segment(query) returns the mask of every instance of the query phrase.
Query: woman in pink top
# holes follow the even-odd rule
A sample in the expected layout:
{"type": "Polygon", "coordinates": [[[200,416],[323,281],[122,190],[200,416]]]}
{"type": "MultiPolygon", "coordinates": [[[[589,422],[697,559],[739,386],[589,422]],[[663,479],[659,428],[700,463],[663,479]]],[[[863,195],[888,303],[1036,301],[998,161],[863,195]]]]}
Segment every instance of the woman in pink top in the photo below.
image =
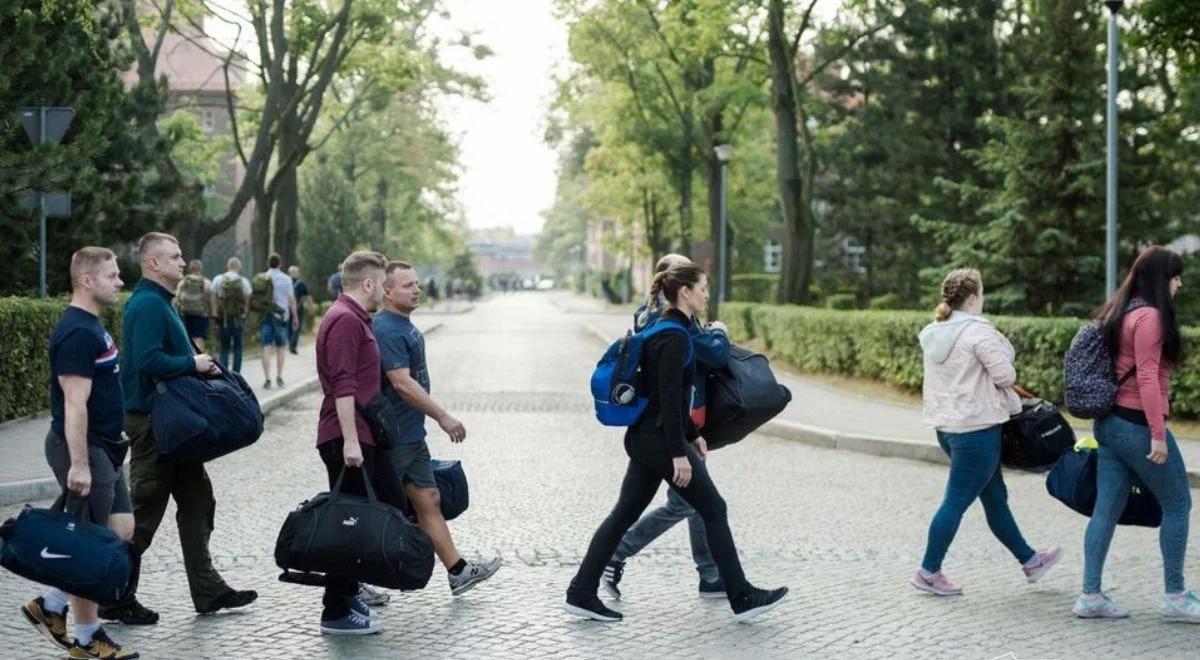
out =
{"type": "Polygon", "coordinates": [[[1182,360],[1181,340],[1173,299],[1181,284],[1182,261],[1178,254],[1156,245],[1143,250],[1119,289],[1092,317],[1102,323],[1115,361],[1115,374],[1120,384],[1113,412],[1095,422],[1094,431],[1099,444],[1097,471],[1097,502],[1085,534],[1085,565],[1082,594],[1072,609],[1077,616],[1087,618],[1123,618],[1129,616],[1129,609],[1115,604],[1101,589],[1101,578],[1106,555],[1119,518],[1136,479],[1153,493],[1163,511],[1160,539],[1166,592],[1159,612],[1172,620],[1200,622],[1200,599],[1185,587],[1183,568],[1187,542],[1191,501],[1188,477],[1179,448],[1166,426],[1171,372],[1182,360]]]}

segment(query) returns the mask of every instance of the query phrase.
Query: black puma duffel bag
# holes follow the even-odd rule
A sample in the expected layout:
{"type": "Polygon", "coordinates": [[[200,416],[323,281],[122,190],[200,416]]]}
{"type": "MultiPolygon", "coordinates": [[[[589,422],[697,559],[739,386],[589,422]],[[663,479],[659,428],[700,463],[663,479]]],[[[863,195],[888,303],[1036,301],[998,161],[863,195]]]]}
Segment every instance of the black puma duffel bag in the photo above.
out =
{"type": "Polygon", "coordinates": [[[344,467],[331,492],[322,493],[303,503],[287,517],[276,541],[275,558],[278,566],[288,572],[330,575],[347,578],[389,589],[416,590],[426,586],[433,570],[434,554],[431,540],[420,528],[407,521],[399,510],[378,500],[369,479],[365,479],[368,496],[364,498],[339,492],[345,473],[344,467]]]}
{"type": "Polygon", "coordinates": [[[766,357],[735,345],[731,349],[730,357],[725,366],[710,373],[707,384],[707,410],[705,424],[700,431],[710,450],[738,442],[781,412],[791,400],[791,391],[777,382],[766,357]]]}

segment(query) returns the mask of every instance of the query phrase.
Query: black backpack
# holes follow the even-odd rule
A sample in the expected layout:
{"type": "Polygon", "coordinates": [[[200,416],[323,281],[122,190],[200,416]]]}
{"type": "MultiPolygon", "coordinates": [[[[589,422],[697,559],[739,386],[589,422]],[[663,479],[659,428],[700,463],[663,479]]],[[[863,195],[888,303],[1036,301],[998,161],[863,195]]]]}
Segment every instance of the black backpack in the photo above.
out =
{"type": "Polygon", "coordinates": [[[389,589],[415,590],[424,588],[431,577],[434,561],[432,541],[420,528],[407,521],[399,510],[378,500],[369,478],[363,478],[368,494],[367,498],[340,493],[345,471],[344,467],[331,492],[319,494],[289,514],[280,531],[275,548],[275,563],[286,572],[280,580],[313,584],[319,582],[310,577],[315,574],[347,578],[389,589]],[[288,574],[298,571],[302,577],[288,574]]]}
{"type": "Polygon", "coordinates": [[[1022,398],[1022,410],[1002,426],[1001,445],[1001,463],[1007,467],[1035,471],[1049,470],[1064,452],[1072,448],[1076,441],[1073,429],[1053,404],[1038,398],[1022,398]]]}
{"type": "Polygon", "coordinates": [[[735,345],[725,366],[710,373],[707,385],[707,408],[705,424],[700,431],[711,450],[738,442],[780,413],[792,399],[789,389],[777,382],[766,357],[735,345]]]}

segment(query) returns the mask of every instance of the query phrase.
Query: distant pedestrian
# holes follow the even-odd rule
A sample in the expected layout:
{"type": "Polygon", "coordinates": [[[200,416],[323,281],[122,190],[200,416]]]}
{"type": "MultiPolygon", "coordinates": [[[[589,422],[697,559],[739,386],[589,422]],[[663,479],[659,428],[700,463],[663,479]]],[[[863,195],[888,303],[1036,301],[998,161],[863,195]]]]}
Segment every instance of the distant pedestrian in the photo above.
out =
{"type": "MultiPolygon", "coordinates": [[[[121,467],[129,447],[122,437],[124,414],[121,385],[118,373],[118,349],[99,318],[103,310],[118,304],[122,282],[114,253],[103,247],[84,247],[73,254],[70,269],[72,300],[51,335],[49,350],[50,372],[51,425],[45,441],[45,455],[59,485],[84,505],[92,522],[109,528],[127,542],[132,536],[134,527],[129,487],[121,467]]],[[[138,658],[139,654],[114,642],[100,625],[97,604],[52,588],[20,607],[23,614],[47,639],[68,652],[69,658],[107,658],[123,660],[138,658]],[[74,638],[67,633],[66,620],[69,603],[74,620],[74,638]]]]}
{"type": "Polygon", "coordinates": [[[1169,620],[1200,622],[1200,598],[1185,586],[1184,565],[1188,539],[1191,498],[1188,475],[1179,445],[1167,427],[1172,373],[1183,363],[1182,343],[1174,298],[1182,284],[1183,262],[1179,255],[1155,245],[1144,249],[1113,296],[1091,316],[1102,325],[1110,352],[1115,358],[1115,372],[1119,385],[1112,413],[1094,421],[1094,434],[1098,443],[1096,485],[1098,498],[1084,537],[1085,558],[1082,596],[1078,598],[1072,612],[1083,618],[1125,618],[1130,610],[1113,602],[1101,588],[1102,574],[1109,546],[1133,485],[1137,480],[1152,493],[1163,511],[1158,543],[1163,557],[1164,595],[1159,612],[1169,620]]]}
{"type": "Polygon", "coordinates": [[[970,268],[951,271],[943,281],[934,320],[919,333],[924,356],[924,423],[936,429],[938,443],[950,459],[950,471],[944,498],[930,524],[924,560],[909,582],[913,587],[941,596],[959,595],[963,592],[942,573],[942,562],[956,534],[963,515],[976,499],[981,500],[991,531],[1018,560],[1029,583],[1036,582],[1062,558],[1059,546],[1037,552],[1026,543],[1010,510],[1000,464],[1001,425],[1022,409],[1014,387],[1016,376],[1013,346],[982,313],[985,294],[980,273],[970,268]]]}
{"type": "Polygon", "coordinates": [[[182,317],[189,336],[202,352],[209,329],[210,298],[212,290],[212,283],[204,277],[202,260],[193,258],[188,264],[187,273],[175,291],[175,300],[176,306],[182,317]]]}
{"type": "MultiPolygon", "coordinates": [[[[605,569],[602,584],[612,597],[620,599],[621,593],[619,587],[627,560],[638,553],[680,521],[687,519],[693,560],[699,576],[698,595],[703,598],[726,598],[726,590],[708,546],[703,519],[674,489],[668,489],[665,505],[646,513],[625,534],[605,569]]],[[[703,428],[706,415],[706,382],[708,373],[725,366],[729,358],[731,346],[725,325],[717,321],[704,327],[697,316],[692,316],[688,325],[694,349],[696,369],[691,407],[691,419],[697,430],[703,428]]],[[[639,332],[652,325],[659,319],[666,306],[666,300],[661,291],[656,297],[648,299],[634,314],[634,331],[639,332]]],[[[692,264],[691,260],[679,254],[667,254],[656,263],[655,274],[663,272],[675,264],[692,264]]]]}
{"type": "Polygon", "coordinates": [[[327,281],[326,288],[332,299],[335,300],[343,293],[343,287],[342,274],[340,270],[330,275],[327,281]]]}
{"type": "Polygon", "coordinates": [[[212,316],[218,322],[220,347],[220,362],[237,373],[241,372],[243,353],[244,327],[249,313],[250,298],[252,290],[250,280],[240,274],[241,262],[238,257],[231,257],[227,262],[227,271],[213,279],[212,286],[213,311],[212,316]],[[229,362],[231,349],[233,362],[229,362]]]}
{"type": "MultiPolygon", "coordinates": [[[[175,520],[177,524],[185,573],[196,613],[211,614],[223,609],[244,607],[257,599],[257,592],[232,590],[214,567],[208,545],[214,528],[216,506],[211,482],[203,464],[184,464],[164,459],[159,455],[150,416],[155,381],[193,374],[212,374],[215,366],[210,355],[194,353],[180,318],[170,305],[171,293],[183,277],[183,260],[177,240],[168,234],[152,232],[139,239],[138,252],[142,276],[123,310],[120,374],[125,411],[125,431],[131,442],[130,478],[135,525],[132,550],[139,559],[151,544],[172,498],[176,505],[175,520]]],[[[137,601],[136,582],[126,600],[101,609],[101,616],[128,624],[156,624],[159,615],[137,601]]]]}
{"type": "MultiPolygon", "coordinates": [[[[380,352],[372,329],[370,313],[376,310],[383,298],[386,258],[380,253],[361,251],[348,255],[341,268],[344,290],[323,318],[315,341],[317,371],[324,397],[320,408],[316,444],[331,490],[344,470],[341,492],[366,497],[366,479],[378,490],[376,443],[369,426],[360,412],[381,390],[380,352]]],[[[320,627],[322,634],[355,635],[378,633],[381,629],[369,608],[358,596],[359,584],[352,575],[328,575],[324,592],[320,627]]]]}
{"type": "MultiPolygon", "coordinates": [[[[270,376],[271,354],[275,355],[276,373],[275,386],[281,389],[284,385],[283,370],[291,332],[298,326],[296,297],[294,293],[292,279],[280,270],[282,260],[279,254],[271,254],[268,259],[268,270],[255,278],[260,282],[269,282],[269,303],[258,305],[263,308],[260,326],[260,337],[262,349],[262,363],[265,382],[262,387],[267,390],[273,385],[270,376]]],[[[264,291],[260,295],[267,295],[264,291]]]]}
{"type": "Polygon", "coordinates": [[[373,329],[379,348],[384,378],[384,391],[395,412],[398,423],[396,446],[380,453],[379,477],[390,485],[388,490],[412,503],[419,525],[430,537],[437,555],[447,570],[450,589],[454,595],[462,594],[494,575],[503,563],[499,557],[469,562],[459,554],[442,513],[426,437],[425,418],[432,417],[455,444],[467,438],[464,425],[445,411],[430,395],[430,378],[423,335],[412,322],[411,315],[420,305],[420,282],[415,270],[408,263],[395,261],[388,264],[384,284],[383,309],[374,316],[373,329]]]}
{"type": "Polygon", "coordinates": [[[289,348],[292,354],[298,354],[298,341],[304,329],[305,311],[305,304],[311,301],[312,297],[305,282],[300,277],[301,275],[299,265],[290,265],[288,272],[293,284],[293,292],[296,302],[296,315],[297,321],[293,326],[290,333],[289,348]]]}
{"type": "MultiPolygon", "coordinates": [[[[757,589],[746,580],[727,519],[726,506],[704,464],[708,448],[690,420],[690,395],[695,373],[694,362],[688,359],[690,338],[679,332],[663,332],[647,341],[640,363],[649,401],[644,413],[626,432],[624,445],[629,461],[617,503],[595,533],[579,569],[567,590],[564,611],[579,616],[605,622],[619,621],[623,615],[606,607],[596,594],[603,571],[625,533],[654,498],[663,480],[702,515],[706,536],[736,620],[744,621],[773,609],[786,597],[787,587],[770,590],[757,589]]],[[[697,265],[676,263],[654,277],[649,296],[654,301],[661,292],[667,301],[663,317],[687,327],[692,317],[704,312],[708,299],[707,277],[697,265]]]]}

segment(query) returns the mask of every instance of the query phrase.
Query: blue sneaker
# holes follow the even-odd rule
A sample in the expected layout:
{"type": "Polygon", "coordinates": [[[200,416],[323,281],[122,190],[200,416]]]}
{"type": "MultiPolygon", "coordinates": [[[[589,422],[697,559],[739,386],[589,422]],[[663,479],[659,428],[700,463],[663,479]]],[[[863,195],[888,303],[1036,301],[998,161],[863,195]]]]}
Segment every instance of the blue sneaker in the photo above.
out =
{"type": "Polygon", "coordinates": [[[1190,589],[1181,594],[1164,596],[1163,603],[1159,610],[1160,614],[1170,621],[1196,623],[1200,623],[1200,599],[1190,589]]]}
{"type": "Polygon", "coordinates": [[[352,611],[365,618],[374,620],[378,618],[378,614],[369,608],[363,600],[357,596],[349,596],[347,599],[347,604],[352,611]]]}
{"type": "Polygon", "coordinates": [[[381,632],[381,627],[378,621],[365,618],[353,610],[344,617],[331,621],[321,621],[320,627],[322,634],[337,635],[367,635],[381,632]]]}

